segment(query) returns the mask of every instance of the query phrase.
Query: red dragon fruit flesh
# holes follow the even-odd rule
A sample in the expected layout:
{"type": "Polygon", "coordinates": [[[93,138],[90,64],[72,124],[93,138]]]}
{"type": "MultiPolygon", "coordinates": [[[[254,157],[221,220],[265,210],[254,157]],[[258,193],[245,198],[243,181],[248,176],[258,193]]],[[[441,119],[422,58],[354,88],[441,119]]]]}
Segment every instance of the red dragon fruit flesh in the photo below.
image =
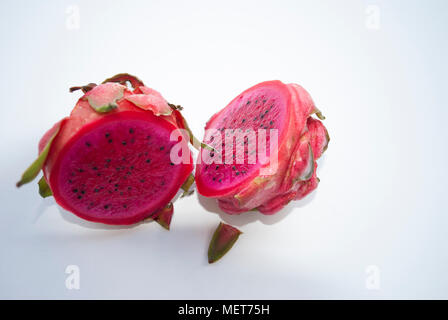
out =
{"type": "Polygon", "coordinates": [[[316,175],[317,160],[327,148],[329,141],[328,133],[322,122],[312,116],[316,115],[320,120],[324,118],[305,89],[296,84],[285,84],[279,81],[267,81],[253,86],[239,95],[207,122],[204,143],[211,146],[215,151],[202,149],[196,168],[195,178],[198,191],[203,196],[216,198],[221,209],[230,214],[238,214],[255,209],[267,215],[276,213],[292,200],[302,199],[317,187],[319,180],[316,175]]]}
{"type": "Polygon", "coordinates": [[[39,144],[39,157],[26,171],[17,185],[20,186],[34,179],[42,168],[43,176],[39,183],[39,189],[42,196],[53,195],[57,203],[67,210],[86,220],[115,225],[124,225],[133,224],[147,218],[157,219],[157,215],[167,212],[168,228],[172,212],[171,201],[191,174],[193,167],[187,140],[173,142],[170,136],[173,131],[188,128],[177,107],[167,103],[160,93],[146,86],[136,77],[126,74],[120,74],[98,85],[92,84],[81,87],[73,87],[71,91],[80,89],[84,92],[69,116],[56,124],[42,138],[39,144]],[[170,156],[170,151],[177,142],[187,144],[182,150],[184,158],[190,160],[179,163],[173,163],[170,156]]]}

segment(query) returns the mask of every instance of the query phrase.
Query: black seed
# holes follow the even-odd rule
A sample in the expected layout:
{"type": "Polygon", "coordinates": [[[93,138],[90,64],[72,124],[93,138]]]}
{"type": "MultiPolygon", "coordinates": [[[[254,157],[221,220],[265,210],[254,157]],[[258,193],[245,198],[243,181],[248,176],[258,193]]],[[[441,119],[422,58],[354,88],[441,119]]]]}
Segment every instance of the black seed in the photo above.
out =
{"type": "Polygon", "coordinates": [[[109,163],[111,162],[111,159],[106,159],[106,162],[109,163]]]}
{"type": "Polygon", "coordinates": [[[130,175],[131,175],[131,172],[129,171],[125,174],[130,175]]]}
{"type": "Polygon", "coordinates": [[[140,179],[140,182],[143,183],[145,182],[145,179],[140,179]]]}
{"type": "Polygon", "coordinates": [[[119,171],[120,169],[120,167],[116,167],[116,170],[119,171]]]}
{"type": "Polygon", "coordinates": [[[94,190],[95,193],[98,193],[99,191],[98,187],[97,189],[96,187],[94,190]]]}
{"type": "Polygon", "coordinates": [[[101,173],[97,173],[97,176],[100,177],[101,175],[101,173]]]}
{"type": "Polygon", "coordinates": [[[242,123],[244,123],[246,120],[247,119],[242,119],[242,123]]]}
{"type": "Polygon", "coordinates": [[[108,209],[109,207],[109,205],[104,205],[104,209],[108,209]]]}
{"type": "Polygon", "coordinates": [[[126,145],[128,143],[126,141],[122,141],[122,145],[126,145]]]}
{"type": "Polygon", "coordinates": [[[145,138],[148,140],[152,137],[149,135],[145,138]]]}
{"type": "Polygon", "coordinates": [[[83,190],[82,189],[81,194],[85,194],[85,191],[83,190]]]}
{"type": "Polygon", "coordinates": [[[214,157],[214,153],[212,151],[210,154],[210,157],[214,157]]]}
{"type": "Polygon", "coordinates": [[[264,98],[263,103],[266,103],[267,100],[265,99],[264,98]]]}
{"type": "Polygon", "coordinates": [[[127,208],[127,205],[125,204],[124,203],[123,208],[127,208]]]}
{"type": "Polygon", "coordinates": [[[173,166],[174,166],[174,163],[171,162],[170,165],[173,166]]]}
{"type": "Polygon", "coordinates": [[[217,167],[214,169],[218,170],[219,168],[219,166],[215,166],[217,167]]]}
{"type": "Polygon", "coordinates": [[[147,159],[146,162],[146,163],[150,163],[151,159],[147,159]]]}
{"type": "Polygon", "coordinates": [[[161,148],[160,146],[160,151],[164,150],[165,147],[163,145],[161,148]]]}
{"type": "Polygon", "coordinates": [[[274,122],[272,121],[270,121],[270,125],[273,125],[274,122]]]}
{"type": "Polygon", "coordinates": [[[87,147],[90,147],[91,145],[91,143],[87,142],[85,143],[87,147]]]}
{"type": "Polygon", "coordinates": [[[212,180],[215,181],[216,179],[216,177],[213,177],[212,180]]]}
{"type": "Polygon", "coordinates": [[[222,181],[222,179],[217,180],[221,183],[222,181]]]}
{"type": "Polygon", "coordinates": [[[110,133],[106,133],[105,136],[107,139],[110,135],[110,133]]]}
{"type": "Polygon", "coordinates": [[[133,170],[134,168],[134,166],[130,166],[130,169],[133,170]]]}
{"type": "Polygon", "coordinates": [[[234,166],[231,167],[233,168],[231,169],[236,170],[236,167],[234,166]]]}
{"type": "Polygon", "coordinates": [[[112,143],[112,139],[110,139],[109,138],[108,143],[112,143]]]}
{"type": "Polygon", "coordinates": [[[258,118],[257,115],[254,119],[255,122],[258,118]]]}
{"type": "Polygon", "coordinates": [[[78,197],[78,199],[82,199],[82,196],[78,195],[77,199],[78,197]]]}
{"type": "Polygon", "coordinates": [[[77,170],[81,173],[85,171],[83,169],[79,169],[77,170]]]}
{"type": "Polygon", "coordinates": [[[114,191],[118,191],[117,187],[116,189],[115,187],[114,191]]]}
{"type": "Polygon", "coordinates": [[[116,184],[113,186],[117,187],[120,185],[116,184]]]}
{"type": "Polygon", "coordinates": [[[78,189],[73,189],[72,191],[75,193],[79,192],[78,191],[78,189]]]}
{"type": "Polygon", "coordinates": [[[134,133],[134,129],[130,128],[129,131],[130,134],[133,134],[134,133]]]}
{"type": "Polygon", "coordinates": [[[132,190],[132,187],[130,186],[126,189],[131,190],[132,190]]]}
{"type": "Polygon", "coordinates": [[[236,175],[239,175],[240,173],[241,172],[236,172],[236,175]]]}
{"type": "Polygon", "coordinates": [[[109,178],[108,183],[112,183],[112,180],[110,179],[109,178]]]}
{"type": "Polygon", "coordinates": [[[70,185],[71,184],[72,184],[73,181],[69,179],[68,181],[70,185]]]}
{"type": "Polygon", "coordinates": [[[264,117],[264,114],[260,116],[261,119],[265,118],[264,117]]]}
{"type": "Polygon", "coordinates": [[[251,101],[249,101],[251,100],[247,101],[246,105],[249,105],[251,101]]]}
{"type": "Polygon", "coordinates": [[[97,170],[99,169],[96,167],[91,168],[96,171],[97,170]]]}
{"type": "Polygon", "coordinates": [[[270,110],[265,110],[264,114],[265,113],[266,115],[269,111],[270,110]]]}

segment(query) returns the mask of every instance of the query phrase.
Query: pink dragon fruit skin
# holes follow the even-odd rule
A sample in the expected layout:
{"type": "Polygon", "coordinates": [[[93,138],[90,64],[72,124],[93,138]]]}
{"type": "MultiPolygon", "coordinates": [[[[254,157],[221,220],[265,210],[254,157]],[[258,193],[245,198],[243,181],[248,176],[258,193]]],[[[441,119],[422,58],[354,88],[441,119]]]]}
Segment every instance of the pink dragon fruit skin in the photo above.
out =
{"type": "MultiPolygon", "coordinates": [[[[198,162],[196,169],[196,180],[198,192],[204,196],[216,198],[221,209],[230,214],[238,214],[256,209],[262,213],[268,215],[276,213],[291,201],[301,199],[314,190],[318,184],[316,173],[317,165],[316,161],[327,148],[329,140],[328,133],[321,121],[312,117],[315,113],[320,119],[324,119],[307,91],[297,84],[285,84],[279,81],[267,81],[256,85],[248,89],[239,95],[222,110],[213,116],[208,122],[205,129],[216,129],[226,133],[228,129],[237,130],[243,130],[251,129],[255,131],[260,128],[273,129],[278,129],[278,167],[274,174],[264,175],[262,169],[266,166],[260,163],[240,165],[236,164],[220,164],[210,170],[210,166],[207,161],[198,162]]],[[[204,142],[216,148],[220,147],[206,137],[204,142]]],[[[202,152],[202,159],[210,160],[209,152],[202,152]]],[[[225,144],[221,156],[225,155],[225,144]]]]}

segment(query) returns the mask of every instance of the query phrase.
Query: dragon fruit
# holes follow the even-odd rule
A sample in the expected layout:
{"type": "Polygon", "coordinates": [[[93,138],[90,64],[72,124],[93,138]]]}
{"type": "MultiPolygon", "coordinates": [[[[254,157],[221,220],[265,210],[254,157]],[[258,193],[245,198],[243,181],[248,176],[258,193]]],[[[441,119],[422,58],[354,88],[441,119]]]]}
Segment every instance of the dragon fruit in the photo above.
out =
{"type": "Polygon", "coordinates": [[[203,196],[217,198],[220,209],[230,214],[238,214],[248,211],[256,210],[267,215],[276,213],[292,200],[302,199],[317,187],[319,180],[316,175],[317,160],[327,148],[329,141],[328,133],[322,122],[311,116],[315,115],[323,121],[323,116],[317,108],[308,92],[298,84],[285,84],[279,81],[268,81],[253,86],[239,95],[207,122],[204,143],[214,148],[216,152],[202,149],[198,159],[195,177],[198,192],[203,196]]]}
{"type": "Polygon", "coordinates": [[[70,88],[72,92],[81,89],[84,93],[68,117],[63,119],[53,126],[41,139],[39,145],[39,157],[26,171],[16,186],[20,186],[34,179],[42,168],[43,176],[39,183],[39,192],[43,197],[53,195],[57,203],[67,210],[86,220],[115,225],[124,225],[133,224],[148,218],[156,220],[168,229],[173,210],[171,202],[186,180],[191,184],[192,161],[187,139],[173,140],[169,138],[173,131],[188,129],[178,107],[167,103],[160,93],[144,85],[142,81],[135,77],[127,74],[119,74],[98,85],[92,83],[86,86],[70,88]],[[181,156],[188,161],[173,163],[170,154],[171,148],[178,143],[182,144],[181,156]]]}

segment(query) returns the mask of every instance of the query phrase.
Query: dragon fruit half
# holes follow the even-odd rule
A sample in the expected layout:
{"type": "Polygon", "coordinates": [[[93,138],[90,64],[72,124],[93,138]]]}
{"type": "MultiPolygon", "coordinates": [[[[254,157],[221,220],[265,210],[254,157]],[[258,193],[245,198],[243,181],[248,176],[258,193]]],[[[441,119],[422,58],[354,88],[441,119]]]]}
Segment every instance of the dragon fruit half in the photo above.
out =
{"type": "Polygon", "coordinates": [[[136,77],[126,74],[120,74],[98,85],[92,84],[81,87],[73,87],[71,91],[80,89],[84,92],[69,116],[56,124],[44,135],[39,144],[39,157],[26,171],[17,185],[20,186],[34,179],[42,168],[44,174],[39,183],[39,189],[42,196],[53,195],[57,203],[67,210],[86,220],[108,224],[121,225],[133,224],[147,218],[157,219],[159,215],[163,218],[161,224],[168,228],[173,210],[171,201],[182,186],[188,190],[193,181],[192,171],[193,166],[187,140],[171,141],[170,136],[173,131],[189,128],[179,111],[180,107],[168,104],[158,92],[146,86],[136,77]],[[171,149],[176,143],[187,144],[182,148],[183,156],[187,160],[180,163],[173,163],[170,156],[171,149]]]}
{"type": "Polygon", "coordinates": [[[311,116],[315,115],[323,121],[323,116],[315,106],[308,92],[298,84],[285,84],[279,81],[268,81],[253,86],[239,95],[207,122],[204,142],[216,150],[202,149],[197,165],[195,178],[198,192],[204,196],[216,198],[221,209],[230,214],[238,214],[255,209],[267,215],[276,213],[292,200],[302,199],[317,187],[319,180],[316,175],[317,160],[327,148],[329,141],[329,136],[321,121],[311,116]]]}

